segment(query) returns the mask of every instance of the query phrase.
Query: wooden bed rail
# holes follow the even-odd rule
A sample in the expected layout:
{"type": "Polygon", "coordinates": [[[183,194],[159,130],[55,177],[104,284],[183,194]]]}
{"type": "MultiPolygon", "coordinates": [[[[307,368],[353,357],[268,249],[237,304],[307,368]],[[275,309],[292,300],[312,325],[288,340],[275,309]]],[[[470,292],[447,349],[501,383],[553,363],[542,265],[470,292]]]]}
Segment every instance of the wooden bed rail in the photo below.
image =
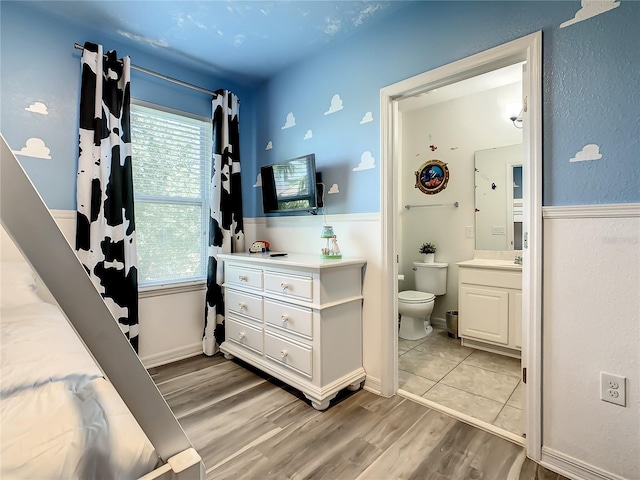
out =
{"type": "MultiPolygon", "coordinates": [[[[0,134],[0,220],[6,231],[33,269],[37,273],[84,342],[143,430],[164,462],[170,464],[170,459],[182,459],[187,456],[177,456],[186,451],[195,451],[186,435],[135,352],[124,335],[72,249],[56,224],[54,219],[4,138],[0,134]]],[[[184,467],[178,475],[181,480],[204,479],[204,465],[198,456],[189,456],[195,464],[184,467]]]]}
{"type": "Polygon", "coordinates": [[[192,468],[201,462],[201,458],[197,452],[192,447],[168,459],[167,463],[159,467],[140,478],[137,480],[143,480],[174,479],[178,480],[195,478],[186,475],[185,473],[188,468],[192,468]]]}

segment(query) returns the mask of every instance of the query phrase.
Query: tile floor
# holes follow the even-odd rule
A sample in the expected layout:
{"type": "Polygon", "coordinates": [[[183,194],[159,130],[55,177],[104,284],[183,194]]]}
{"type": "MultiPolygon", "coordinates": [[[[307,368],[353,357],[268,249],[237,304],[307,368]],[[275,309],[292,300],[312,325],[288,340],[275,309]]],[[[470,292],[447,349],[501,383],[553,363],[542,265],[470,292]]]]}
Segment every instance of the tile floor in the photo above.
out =
{"type": "Polygon", "coordinates": [[[523,387],[520,378],[521,371],[520,360],[462,346],[460,340],[449,338],[445,328],[435,327],[433,332],[424,339],[413,341],[398,339],[399,357],[399,388],[489,423],[518,435],[522,435],[521,415],[523,387]]]}

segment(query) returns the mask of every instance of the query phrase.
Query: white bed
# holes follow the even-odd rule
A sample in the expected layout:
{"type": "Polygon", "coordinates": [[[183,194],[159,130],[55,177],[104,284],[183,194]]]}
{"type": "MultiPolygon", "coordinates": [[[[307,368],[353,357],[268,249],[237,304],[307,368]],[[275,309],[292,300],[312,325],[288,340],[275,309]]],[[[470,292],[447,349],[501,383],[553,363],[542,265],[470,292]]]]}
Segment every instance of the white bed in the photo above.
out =
{"type": "Polygon", "coordinates": [[[112,385],[104,375],[58,307],[42,301],[35,292],[35,277],[26,262],[1,262],[0,267],[0,327],[0,479],[38,479],[139,478],[159,465],[159,458],[150,442],[112,385]]]}

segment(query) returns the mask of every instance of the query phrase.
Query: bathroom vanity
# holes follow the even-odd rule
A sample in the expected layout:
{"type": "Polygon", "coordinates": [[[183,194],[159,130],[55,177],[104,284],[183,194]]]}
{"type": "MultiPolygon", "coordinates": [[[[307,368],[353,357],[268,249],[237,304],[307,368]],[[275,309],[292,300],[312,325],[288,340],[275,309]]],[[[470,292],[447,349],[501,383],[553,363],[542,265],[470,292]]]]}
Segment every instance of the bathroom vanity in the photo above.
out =
{"type": "Polygon", "coordinates": [[[522,325],[522,266],[511,260],[475,259],[457,263],[459,270],[459,335],[462,340],[462,345],[514,357],[520,358],[522,325]]]}
{"type": "Polygon", "coordinates": [[[226,316],[225,321],[226,339],[220,347],[226,358],[236,357],[270,374],[302,392],[311,401],[314,408],[323,411],[342,388],[358,389],[366,378],[362,363],[362,274],[365,261],[361,259],[332,259],[324,260],[312,255],[294,254],[272,257],[268,254],[219,254],[218,259],[224,261],[225,280],[224,284],[226,316]]]}

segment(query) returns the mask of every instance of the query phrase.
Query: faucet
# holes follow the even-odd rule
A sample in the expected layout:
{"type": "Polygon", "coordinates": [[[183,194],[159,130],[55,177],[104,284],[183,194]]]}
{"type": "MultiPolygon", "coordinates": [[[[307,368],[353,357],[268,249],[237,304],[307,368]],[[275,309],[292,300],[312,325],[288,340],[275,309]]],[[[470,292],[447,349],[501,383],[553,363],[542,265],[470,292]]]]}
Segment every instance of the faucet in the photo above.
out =
{"type": "Polygon", "coordinates": [[[514,264],[521,265],[522,265],[523,259],[523,257],[521,256],[515,256],[514,260],[514,264]]]}

